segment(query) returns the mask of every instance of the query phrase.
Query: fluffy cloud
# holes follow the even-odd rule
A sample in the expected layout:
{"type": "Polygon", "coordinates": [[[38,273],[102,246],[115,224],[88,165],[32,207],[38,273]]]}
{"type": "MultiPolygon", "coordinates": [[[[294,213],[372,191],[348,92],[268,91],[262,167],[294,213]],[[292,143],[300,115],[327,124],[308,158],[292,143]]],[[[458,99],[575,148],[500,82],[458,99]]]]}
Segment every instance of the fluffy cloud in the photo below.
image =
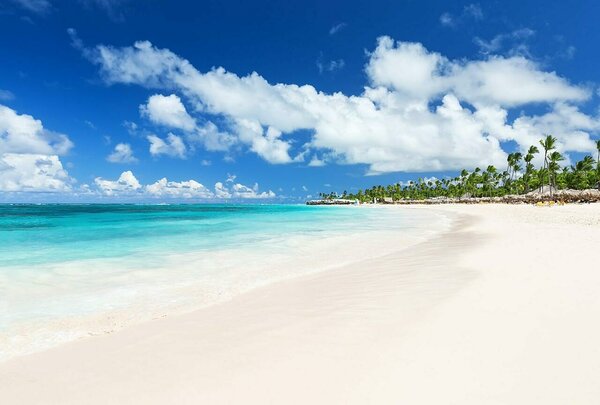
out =
{"type": "Polygon", "coordinates": [[[94,181],[99,190],[104,194],[110,196],[122,194],[130,194],[134,193],[142,187],[137,179],[131,171],[124,171],[116,181],[106,180],[98,176],[94,181]]]}
{"type": "Polygon", "coordinates": [[[228,188],[221,182],[217,182],[214,187],[215,191],[215,196],[218,198],[226,199],[231,198],[231,194],[228,188]]]}
{"type": "Polygon", "coordinates": [[[259,192],[259,188],[257,183],[251,188],[246,186],[239,183],[235,183],[231,188],[233,197],[235,198],[252,199],[256,199],[273,198],[276,196],[274,192],[270,191],[264,192],[259,192]]]}
{"type": "MultiPolygon", "coordinates": [[[[326,94],[309,85],[272,84],[256,73],[240,77],[219,67],[202,74],[187,61],[166,49],[157,48],[147,41],[135,43],[132,47],[117,48],[101,45],[85,51],[86,56],[99,66],[105,82],[138,84],[150,88],[177,90],[201,117],[217,117],[221,128],[210,122],[211,131],[221,151],[233,146],[244,146],[270,163],[282,164],[307,159],[310,166],[326,163],[367,164],[371,174],[396,171],[437,171],[481,166],[489,164],[504,165],[506,155],[499,142],[514,140],[525,150],[535,138],[549,130],[558,137],[563,151],[592,150],[590,136],[597,128],[598,118],[582,114],[575,105],[591,97],[588,89],[572,84],[554,72],[545,71],[533,61],[521,56],[505,57],[492,55],[479,60],[451,60],[416,43],[396,42],[388,37],[380,37],[365,67],[370,83],[359,96],[348,96],[341,93],[326,94]],[[549,113],[542,115],[524,115],[509,121],[509,112],[532,104],[545,105],[549,113]],[[312,134],[308,142],[294,137],[300,129],[312,134]],[[564,114],[567,110],[579,119],[570,119],[564,114]]],[[[191,118],[179,98],[168,96],[171,103],[191,118]]]]}
{"type": "MultiPolygon", "coordinates": [[[[207,121],[202,125],[198,125],[195,119],[189,115],[185,107],[178,96],[174,94],[167,96],[159,94],[151,95],[146,104],[139,105],[140,114],[156,124],[183,131],[188,142],[192,144],[200,144],[210,151],[226,151],[238,141],[230,134],[220,131],[214,123],[207,121]]],[[[149,139],[157,152],[152,154],[166,154],[172,156],[183,157],[187,148],[180,137],[175,138],[170,133],[169,138],[175,141],[174,145],[167,144],[159,138],[153,135],[149,139]]]]}
{"type": "Polygon", "coordinates": [[[154,196],[163,196],[187,198],[192,198],[194,197],[204,199],[214,198],[214,194],[203,185],[193,180],[179,182],[169,181],[165,178],[162,179],[152,184],[146,186],[145,189],[148,193],[154,196]]]}
{"type": "Polygon", "coordinates": [[[507,58],[496,56],[483,60],[460,62],[453,62],[437,53],[430,52],[418,43],[395,43],[390,37],[383,37],[378,40],[378,46],[372,54],[366,69],[373,85],[389,87],[402,95],[410,96],[425,102],[441,94],[453,93],[462,100],[477,105],[488,104],[512,107],[533,103],[549,103],[563,101],[584,101],[591,95],[587,89],[571,85],[553,72],[542,72],[535,63],[523,57],[517,56],[507,58]]]}
{"type": "Polygon", "coordinates": [[[252,188],[239,183],[232,184],[235,176],[228,176],[227,183],[232,183],[229,187],[222,182],[217,182],[214,187],[213,191],[193,179],[179,182],[173,181],[163,178],[151,184],[146,185],[142,185],[131,171],[124,171],[117,180],[107,180],[100,177],[95,179],[95,184],[99,192],[107,196],[124,196],[178,198],[183,199],[195,198],[204,200],[215,199],[260,199],[275,198],[276,194],[270,190],[261,192],[257,183],[252,188]]]}
{"type": "Polygon", "coordinates": [[[71,190],[71,180],[63,167],[57,155],[27,154],[5,153],[0,155],[0,191],[5,192],[65,192],[71,190]]]}
{"type": "Polygon", "coordinates": [[[192,131],[196,126],[196,122],[187,112],[183,104],[178,96],[174,94],[167,96],[156,94],[149,97],[147,104],[140,105],[140,112],[154,123],[171,127],[187,131],[192,131]]]}
{"type": "Polygon", "coordinates": [[[0,153],[23,153],[64,155],[70,150],[73,145],[66,135],[54,133],[43,128],[42,122],[33,118],[32,116],[24,114],[20,114],[8,107],[0,105],[0,153]]]}
{"type": "Polygon", "coordinates": [[[67,153],[73,145],[67,136],[46,130],[43,126],[41,121],[34,119],[31,115],[20,114],[8,107],[0,105],[0,191],[15,192],[25,191],[44,192],[70,191],[73,181],[63,167],[59,157],[67,153]]]}
{"type": "Polygon", "coordinates": [[[125,143],[118,143],[115,147],[113,152],[107,156],[107,161],[114,163],[134,163],[138,161],[133,154],[133,152],[130,145],[125,143]]]}
{"type": "Polygon", "coordinates": [[[150,146],[149,151],[153,156],[164,155],[181,158],[185,158],[187,149],[183,141],[179,136],[169,133],[167,136],[166,141],[155,135],[151,135],[147,136],[147,140],[150,142],[150,146]]]}

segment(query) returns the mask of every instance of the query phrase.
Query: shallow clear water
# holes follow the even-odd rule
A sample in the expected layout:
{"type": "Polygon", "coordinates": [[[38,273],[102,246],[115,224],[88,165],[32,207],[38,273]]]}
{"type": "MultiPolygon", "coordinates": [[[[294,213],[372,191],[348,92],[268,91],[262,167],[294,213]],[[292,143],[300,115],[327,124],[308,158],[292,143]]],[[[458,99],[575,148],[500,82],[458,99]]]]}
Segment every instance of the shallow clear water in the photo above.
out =
{"type": "Polygon", "coordinates": [[[0,358],[18,352],[35,350],[85,335],[95,329],[85,320],[94,318],[94,326],[108,313],[122,325],[166,312],[170,308],[192,308],[221,300],[267,282],[330,267],[398,249],[398,243],[382,232],[407,235],[427,232],[431,219],[418,214],[406,215],[403,210],[356,207],[334,207],[290,205],[171,205],[91,204],[87,205],[0,205],[0,358]]]}
{"type": "Polygon", "coordinates": [[[205,250],[258,242],[286,232],[316,233],[344,228],[348,221],[359,222],[366,212],[354,212],[338,207],[312,207],[292,205],[95,205],[0,205],[0,266],[26,266],[71,260],[124,257],[134,255],[145,256],[170,251],[205,250]]]}

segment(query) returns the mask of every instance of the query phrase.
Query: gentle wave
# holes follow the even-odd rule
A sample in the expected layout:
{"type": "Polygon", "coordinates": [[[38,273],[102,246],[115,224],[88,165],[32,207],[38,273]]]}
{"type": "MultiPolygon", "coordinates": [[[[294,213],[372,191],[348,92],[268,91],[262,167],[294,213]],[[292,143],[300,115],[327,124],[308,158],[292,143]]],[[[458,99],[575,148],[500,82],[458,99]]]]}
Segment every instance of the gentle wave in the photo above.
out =
{"type": "Polygon", "coordinates": [[[118,329],[128,324],[178,312],[187,311],[228,299],[242,292],[274,281],[335,267],[395,251],[418,241],[447,225],[443,217],[394,209],[358,207],[315,207],[276,205],[221,206],[217,205],[101,205],[5,205],[0,207],[0,301],[0,358],[43,349],[65,341],[118,329]]]}

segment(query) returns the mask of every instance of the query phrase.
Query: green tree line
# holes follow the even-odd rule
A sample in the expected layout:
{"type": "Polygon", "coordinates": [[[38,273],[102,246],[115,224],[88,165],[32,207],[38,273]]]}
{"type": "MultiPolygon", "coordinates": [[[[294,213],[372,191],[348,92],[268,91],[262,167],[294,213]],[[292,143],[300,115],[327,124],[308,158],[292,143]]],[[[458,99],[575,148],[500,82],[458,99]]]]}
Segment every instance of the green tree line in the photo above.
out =
{"type": "Polygon", "coordinates": [[[395,201],[405,199],[424,199],[438,197],[499,197],[507,195],[523,194],[540,189],[548,191],[567,189],[579,190],[593,188],[600,188],[600,140],[596,141],[597,153],[596,159],[589,154],[571,166],[562,166],[561,162],[565,160],[564,156],[556,150],[556,138],[549,135],[539,141],[539,145],[532,145],[524,155],[519,152],[509,153],[505,170],[499,170],[491,164],[484,169],[476,168],[472,171],[462,170],[459,175],[453,178],[437,179],[424,179],[420,178],[416,181],[410,181],[406,184],[379,185],[353,193],[343,192],[340,196],[336,193],[318,193],[322,199],[333,199],[337,198],[356,199],[362,202],[381,201],[388,197],[395,201]],[[536,168],[532,162],[538,153],[543,157],[542,165],[536,168]]]}

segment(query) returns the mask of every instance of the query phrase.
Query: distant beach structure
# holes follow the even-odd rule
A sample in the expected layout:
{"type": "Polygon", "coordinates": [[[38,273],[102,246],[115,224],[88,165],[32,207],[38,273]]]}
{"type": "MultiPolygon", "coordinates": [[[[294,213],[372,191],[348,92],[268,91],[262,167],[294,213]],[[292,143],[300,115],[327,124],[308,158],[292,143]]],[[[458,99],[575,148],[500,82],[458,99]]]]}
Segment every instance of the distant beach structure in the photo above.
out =
{"type": "Polygon", "coordinates": [[[310,200],[305,203],[308,205],[358,205],[360,200],[356,199],[348,199],[338,198],[336,199],[324,199],[310,200]]]}

